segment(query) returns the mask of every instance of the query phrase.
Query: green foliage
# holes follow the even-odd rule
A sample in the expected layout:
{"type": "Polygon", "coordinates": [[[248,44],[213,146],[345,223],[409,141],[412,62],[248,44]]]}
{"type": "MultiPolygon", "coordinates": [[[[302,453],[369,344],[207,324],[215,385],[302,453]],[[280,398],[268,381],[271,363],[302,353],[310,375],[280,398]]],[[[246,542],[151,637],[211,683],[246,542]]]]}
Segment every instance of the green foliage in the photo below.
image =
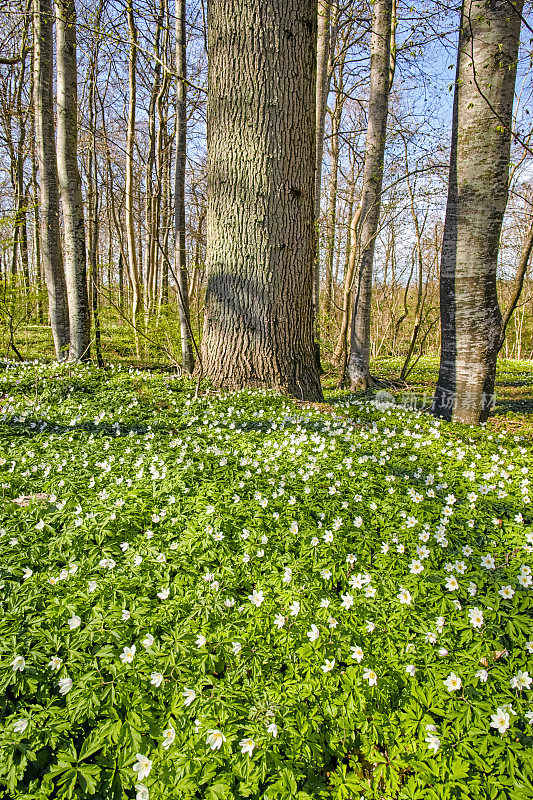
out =
{"type": "Polygon", "coordinates": [[[327,398],[335,413],[302,407],[281,396],[255,391],[194,397],[194,386],[185,380],[116,368],[102,372],[83,366],[25,364],[0,372],[0,484],[4,499],[0,513],[0,678],[3,726],[0,735],[0,798],[37,800],[73,798],[120,799],[292,800],[364,798],[368,800],[489,800],[533,798],[533,718],[528,660],[533,652],[531,578],[533,533],[530,506],[530,451],[520,436],[497,436],[440,423],[423,414],[336,393],[327,398]]]}

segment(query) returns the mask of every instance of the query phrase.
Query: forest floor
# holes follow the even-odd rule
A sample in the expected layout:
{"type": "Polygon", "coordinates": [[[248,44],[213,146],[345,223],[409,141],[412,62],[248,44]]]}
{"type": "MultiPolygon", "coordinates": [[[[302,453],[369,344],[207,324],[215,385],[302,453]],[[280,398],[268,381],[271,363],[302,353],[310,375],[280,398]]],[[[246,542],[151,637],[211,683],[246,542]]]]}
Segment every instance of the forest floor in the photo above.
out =
{"type": "MultiPolygon", "coordinates": [[[[533,797],[532,609],[533,515],[531,510],[533,363],[502,361],[499,366],[495,413],[482,429],[435,421],[426,410],[436,375],[436,360],[424,359],[387,407],[368,396],[326,389],[325,404],[305,404],[267,392],[215,393],[170,373],[159,363],[151,372],[119,364],[102,371],[90,366],[28,363],[0,368],[0,688],[3,698],[0,738],[0,795],[11,800],[78,797],[96,800],[193,800],[346,800],[363,796],[368,800],[522,800],[533,797]]],[[[380,360],[372,370],[395,386],[398,362],[380,360]]]]}

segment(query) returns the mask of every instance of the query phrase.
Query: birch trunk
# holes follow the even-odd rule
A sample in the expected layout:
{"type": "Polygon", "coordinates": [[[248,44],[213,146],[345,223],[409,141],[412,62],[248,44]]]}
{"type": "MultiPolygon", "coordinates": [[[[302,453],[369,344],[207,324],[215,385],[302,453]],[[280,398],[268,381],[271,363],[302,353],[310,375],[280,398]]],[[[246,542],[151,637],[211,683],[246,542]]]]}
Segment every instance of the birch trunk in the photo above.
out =
{"type": "Polygon", "coordinates": [[[312,299],[315,234],[314,229],[316,44],[317,9],[315,0],[224,0],[209,5],[208,177],[207,284],[202,360],[205,374],[217,387],[267,387],[308,400],[320,400],[322,396],[313,343],[313,316],[312,299]]]}
{"type": "Polygon", "coordinates": [[[76,14],[73,0],[56,0],[57,65],[57,164],[63,214],[65,250],[65,264],[70,326],[70,360],[90,360],[90,315],[87,285],[85,228],[81,180],[77,159],[77,111],[76,14]]]}
{"type": "Polygon", "coordinates": [[[440,292],[442,345],[439,377],[433,407],[435,415],[469,424],[477,424],[486,420],[493,402],[494,385],[502,319],[497,297],[496,274],[501,226],[507,201],[512,111],[523,0],[464,0],[461,17],[454,102],[448,196],[441,260],[440,292]]]}
{"type": "Polygon", "coordinates": [[[34,26],[34,90],[35,144],[39,178],[40,221],[41,231],[41,254],[47,289],[50,320],[56,355],[59,360],[67,360],[70,336],[66,284],[63,266],[59,226],[59,195],[55,140],[53,97],[53,16],[50,0],[34,0],[33,12],[34,26]]]}
{"type": "Polygon", "coordinates": [[[370,351],[370,329],[374,248],[378,229],[381,204],[381,196],[389,96],[391,76],[390,50],[392,15],[392,0],[374,0],[372,17],[370,92],[362,194],[361,259],[359,270],[357,290],[354,294],[354,302],[347,373],[352,388],[366,390],[371,382],[369,371],[370,351]]]}

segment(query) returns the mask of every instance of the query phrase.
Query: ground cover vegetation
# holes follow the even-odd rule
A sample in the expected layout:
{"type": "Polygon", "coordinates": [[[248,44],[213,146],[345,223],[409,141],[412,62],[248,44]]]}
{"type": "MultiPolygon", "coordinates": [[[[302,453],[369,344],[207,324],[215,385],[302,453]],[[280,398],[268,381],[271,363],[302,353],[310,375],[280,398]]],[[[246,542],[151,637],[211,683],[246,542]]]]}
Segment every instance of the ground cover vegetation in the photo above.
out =
{"type": "MultiPolygon", "coordinates": [[[[0,675],[3,728],[0,734],[0,797],[12,800],[74,797],[206,800],[307,798],[465,798],[521,800],[533,796],[532,610],[533,527],[531,516],[531,448],[527,433],[463,427],[370,395],[326,392],[327,405],[302,403],[270,392],[207,393],[188,378],[142,372],[119,365],[103,372],[89,365],[10,364],[0,374],[1,491],[0,530],[0,675]]],[[[526,364],[502,364],[502,383],[528,381],[526,364]]]]}

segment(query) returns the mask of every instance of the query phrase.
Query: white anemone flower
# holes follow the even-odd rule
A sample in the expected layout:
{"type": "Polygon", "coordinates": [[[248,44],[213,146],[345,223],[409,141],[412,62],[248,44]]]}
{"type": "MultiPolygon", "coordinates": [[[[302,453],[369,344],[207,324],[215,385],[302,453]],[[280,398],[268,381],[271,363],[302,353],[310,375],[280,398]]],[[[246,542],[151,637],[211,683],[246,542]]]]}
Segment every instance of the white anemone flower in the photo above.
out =
{"type": "Polygon", "coordinates": [[[226,740],[226,738],[219,729],[209,729],[207,732],[207,736],[206,743],[210,746],[212,750],[220,750],[222,745],[226,740]]]}
{"type": "Polygon", "coordinates": [[[137,753],[136,756],[137,762],[133,766],[133,770],[138,773],[139,780],[143,780],[145,778],[149,775],[153,765],[153,761],[143,754],[137,753]]]}

